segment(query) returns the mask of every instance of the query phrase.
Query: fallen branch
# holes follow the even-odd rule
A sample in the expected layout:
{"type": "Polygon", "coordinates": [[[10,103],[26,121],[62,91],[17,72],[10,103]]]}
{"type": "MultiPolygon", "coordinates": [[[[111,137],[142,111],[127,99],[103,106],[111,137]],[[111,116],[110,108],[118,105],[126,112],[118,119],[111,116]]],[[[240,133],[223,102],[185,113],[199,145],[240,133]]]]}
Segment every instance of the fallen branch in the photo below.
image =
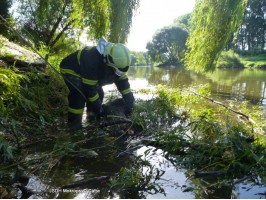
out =
{"type": "Polygon", "coordinates": [[[141,148],[142,146],[143,148],[143,145],[139,145],[131,148],[129,148],[124,151],[119,153],[117,157],[123,156],[126,155],[133,154],[133,152],[141,148]]]}
{"type": "Polygon", "coordinates": [[[87,180],[80,181],[72,184],[62,186],[61,189],[73,188],[75,187],[82,186],[84,185],[93,183],[98,182],[105,180],[106,180],[110,177],[106,176],[100,176],[102,177],[97,177],[91,178],[87,180]]]}
{"type": "Polygon", "coordinates": [[[50,161],[49,168],[50,169],[52,169],[58,162],[59,164],[59,161],[63,159],[64,155],[61,155],[56,158],[51,162],[50,161]]]}
{"type": "Polygon", "coordinates": [[[251,178],[255,176],[256,175],[252,175],[245,177],[236,181],[232,183],[232,187],[233,186],[242,182],[251,178]]]}
{"type": "MultiPolygon", "coordinates": [[[[141,138],[141,143],[147,145],[148,145],[158,148],[163,148],[167,145],[171,143],[170,142],[160,141],[153,140],[148,138],[143,138],[142,140],[141,138]]],[[[194,144],[187,141],[183,139],[178,137],[179,141],[183,146],[188,147],[194,150],[197,150],[200,145],[201,144],[194,144]]]]}
{"type": "Polygon", "coordinates": [[[192,176],[199,177],[213,175],[219,175],[226,174],[227,173],[226,169],[225,171],[215,171],[201,172],[196,171],[193,173],[196,173],[192,176]]]}
{"type": "Polygon", "coordinates": [[[115,125],[122,124],[126,124],[124,123],[130,124],[133,122],[130,120],[118,120],[120,121],[108,122],[100,125],[99,127],[102,128],[115,125]]]}
{"type": "Polygon", "coordinates": [[[251,118],[243,113],[236,111],[227,106],[220,102],[214,100],[210,98],[197,93],[191,90],[187,89],[186,89],[187,91],[192,92],[192,93],[197,95],[212,102],[213,103],[220,105],[229,110],[232,112],[233,112],[242,116],[252,124],[255,124],[255,121],[251,118]]]}

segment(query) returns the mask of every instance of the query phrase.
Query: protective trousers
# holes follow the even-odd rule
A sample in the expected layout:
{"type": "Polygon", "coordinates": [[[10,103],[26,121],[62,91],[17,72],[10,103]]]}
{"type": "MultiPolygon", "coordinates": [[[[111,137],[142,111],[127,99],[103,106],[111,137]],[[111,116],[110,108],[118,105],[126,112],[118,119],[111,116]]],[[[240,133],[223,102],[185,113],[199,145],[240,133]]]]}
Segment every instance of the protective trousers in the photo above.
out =
{"type": "MultiPolygon", "coordinates": [[[[85,94],[83,86],[82,79],[79,77],[68,74],[64,74],[63,76],[66,84],[69,90],[68,101],[69,105],[68,110],[68,123],[71,124],[77,125],[81,125],[82,118],[82,114],[83,114],[86,101],[84,97],[80,92],[84,93],[85,94]],[[71,83],[68,82],[70,81],[71,83]]],[[[87,106],[88,117],[90,117],[95,116],[93,112],[92,111],[91,105],[89,103],[85,106],[87,106]]],[[[102,101],[104,96],[104,93],[102,87],[98,87],[98,93],[102,103],[102,101]]]]}

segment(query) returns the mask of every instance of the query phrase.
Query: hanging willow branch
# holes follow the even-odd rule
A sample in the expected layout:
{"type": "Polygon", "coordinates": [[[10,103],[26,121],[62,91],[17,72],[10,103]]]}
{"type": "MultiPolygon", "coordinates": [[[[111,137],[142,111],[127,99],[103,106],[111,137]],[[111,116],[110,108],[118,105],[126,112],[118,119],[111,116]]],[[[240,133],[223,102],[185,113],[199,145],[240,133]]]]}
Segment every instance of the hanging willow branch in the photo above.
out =
{"type": "Polygon", "coordinates": [[[119,43],[125,43],[129,34],[132,23],[132,20],[135,13],[139,6],[139,1],[141,0],[110,0],[111,9],[110,18],[110,33],[108,39],[110,42],[119,43]]]}
{"type": "Polygon", "coordinates": [[[185,65],[189,68],[198,71],[207,71],[215,69],[215,64],[221,52],[225,47],[233,33],[238,31],[242,22],[246,5],[248,0],[196,0],[193,12],[191,21],[192,31],[187,41],[187,45],[188,49],[186,53],[185,61],[185,65]]]}
{"type": "Polygon", "coordinates": [[[197,95],[212,102],[213,103],[220,105],[229,110],[232,112],[233,112],[242,116],[252,124],[255,124],[255,121],[251,118],[243,113],[237,111],[232,109],[224,104],[220,102],[214,100],[208,97],[206,97],[191,90],[187,89],[186,89],[187,91],[192,92],[192,93],[197,95]]]}

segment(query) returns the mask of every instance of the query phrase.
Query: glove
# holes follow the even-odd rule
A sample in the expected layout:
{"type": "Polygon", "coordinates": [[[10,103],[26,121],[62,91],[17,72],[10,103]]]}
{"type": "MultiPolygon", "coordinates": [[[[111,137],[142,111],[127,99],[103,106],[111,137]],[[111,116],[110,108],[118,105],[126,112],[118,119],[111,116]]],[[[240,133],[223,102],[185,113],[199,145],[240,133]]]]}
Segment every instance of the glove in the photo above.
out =
{"type": "Polygon", "coordinates": [[[126,117],[128,117],[132,114],[133,110],[133,108],[129,106],[125,105],[124,109],[124,113],[126,117]]]}
{"type": "Polygon", "coordinates": [[[124,107],[124,113],[126,116],[127,117],[128,117],[132,114],[134,106],[134,101],[135,101],[134,97],[132,93],[130,93],[128,94],[123,96],[125,104],[124,107]]]}

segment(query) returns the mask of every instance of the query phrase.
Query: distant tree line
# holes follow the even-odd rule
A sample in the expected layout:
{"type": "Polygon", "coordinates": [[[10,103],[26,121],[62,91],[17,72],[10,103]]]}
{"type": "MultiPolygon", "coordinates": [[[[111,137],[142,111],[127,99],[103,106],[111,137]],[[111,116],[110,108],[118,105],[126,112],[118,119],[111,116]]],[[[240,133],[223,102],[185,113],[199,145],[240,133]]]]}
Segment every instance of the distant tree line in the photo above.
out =
{"type": "Polygon", "coordinates": [[[238,53],[245,54],[257,54],[265,52],[265,25],[266,1],[256,0],[234,0],[196,0],[196,4],[194,8],[193,13],[182,16],[176,19],[172,25],[164,27],[156,32],[153,36],[152,40],[147,43],[146,48],[152,64],[158,65],[182,65],[185,59],[185,65],[193,69],[197,69],[209,70],[213,69],[220,54],[224,50],[228,50],[232,49],[238,53]]]}
{"type": "Polygon", "coordinates": [[[145,52],[141,52],[131,51],[131,58],[132,56],[131,66],[144,66],[149,65],[150,61],[149,60],[149,55],[145,52]]]}
{"type": "Polygon", "coordinates": [[[242,54],[258,54],[263,53],[266,49],[265,42],[266,32],[266,1],[260,0],[249,0],[246,8],[244,17],[243,22],[237,34],[235,41],[232,40],[233,36],[232,36],[230,41],[228,45],[227,44],[227,49],[233,49],[242,54]]]}

